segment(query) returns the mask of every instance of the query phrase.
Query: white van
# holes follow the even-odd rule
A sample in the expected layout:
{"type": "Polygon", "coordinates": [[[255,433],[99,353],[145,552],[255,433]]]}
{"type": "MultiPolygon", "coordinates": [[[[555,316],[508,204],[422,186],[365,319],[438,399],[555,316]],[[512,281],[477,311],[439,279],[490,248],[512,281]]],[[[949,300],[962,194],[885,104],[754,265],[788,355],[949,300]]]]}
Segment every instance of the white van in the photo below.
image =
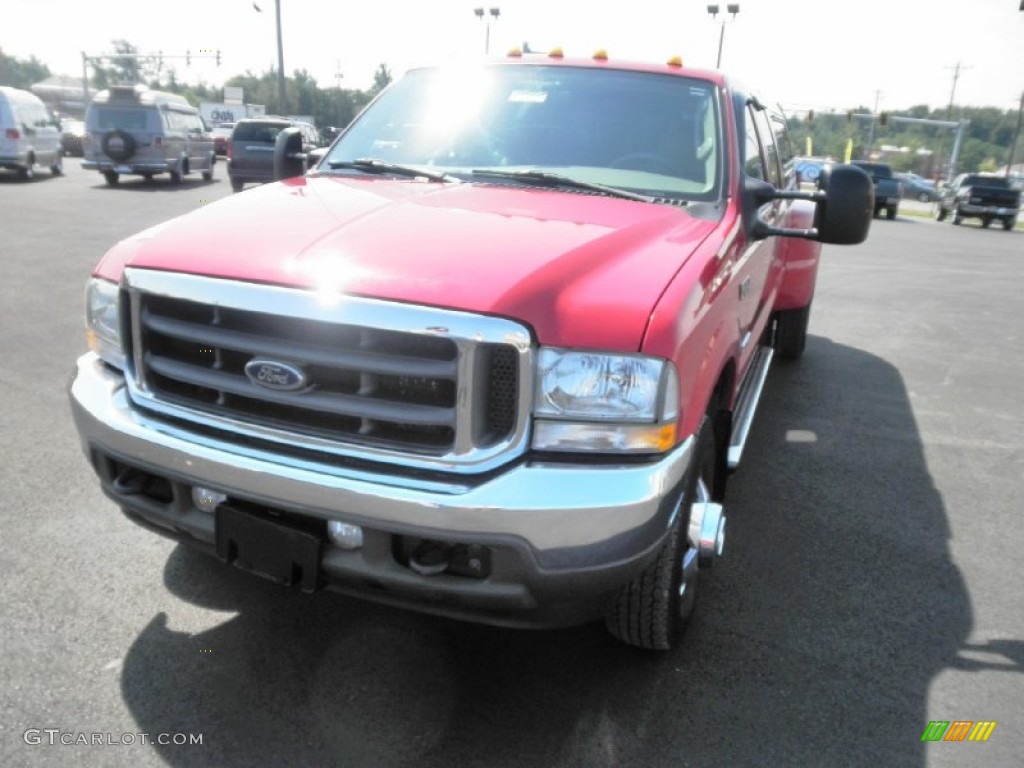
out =
{"type": "Polygon", "coordinates": [[[40,98],[30,92],[6,86],[0,86],[0,167],[16,170],[23,179],[33,179],[36,166],[48,167],[53,175],[61,175],[63,153],[60,141],[60,125],[40,98]]]}
{"type": "Polygon", "coordinates": [[[185,175],[198,170],[206,181],[212,180],[216,158],[213,140],[195,107],[180,95],[154,90],[142,85],[112,87],[97,94],[87,109],[83,168],[100,171],[110,185],[117,184],[121,174],[141,175],[148,180],[156,174],[169,173],[172,183],[180,183],[185,175]]]}

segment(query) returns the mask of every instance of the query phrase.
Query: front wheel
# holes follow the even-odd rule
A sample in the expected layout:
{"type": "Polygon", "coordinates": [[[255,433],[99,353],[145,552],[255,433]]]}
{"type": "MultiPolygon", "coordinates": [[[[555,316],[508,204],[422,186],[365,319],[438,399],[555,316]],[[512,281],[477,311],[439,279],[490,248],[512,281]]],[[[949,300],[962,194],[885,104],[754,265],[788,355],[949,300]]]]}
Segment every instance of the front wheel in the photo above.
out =
{"type": "Polygon", "coordinates": [[[1002,220],[1002,226],[1005,231],[1009,231],[1013,229],[1016,225],[1016,218],[1010,217],[1002,220]]]}
{"type": "Polygon", "coordinates": [[[54,164],[50,166],[50,171],[53,176],[57,176],[62,175],[63,171],[63,155],[60,151],[54,160],[54,164]]]}
{"type": "Polygon", "coordinates": [[[896,206],[891,206],[886,209],[887,220],[894,220],[897,218],[897,214],[898,210],[896,206]]]}
{"type": "Polygon", "coordinates": [[[244,188],[244,183],[239,179],[232,177],[230,180],[232,191],[236,193],[241,192],[244,188]]]}
{"type": "Polygon", "coordinates": [[[953,208],[953,214],[952,223],[955,225],[959,225],[963,222],[963,217],[960,212],[958,208],[953,208]]]}
{"type": "Polygon", "coordinates": [[[108,186],[114,186],[118,184],[119,178],[119,173],[112,171],[104,171],[103,175],[108,186]]]}
{"type": "Polygon", "coordinates": [[[208,158],[208,166],[207,170],[202,171],[201,176],[204,182],[208,182],[212,181],[214,176],[214,168],[216,161],[216,156],[212,153],[208,158]]]}
{"type": "Polygon", "coordinates": [[[716,458],[714,436],[709,419],[705,416],[697,433],[692,459],[674,515],[670,530],[655,561],[620,591],[606,613],[606,625],[611,635],[628,644],[650,650],[669,650],[678,642],[695,607],[699,574],[721,555],[724,543],[725,519],[721,505],[712,501],[712,490],[715,486],[716,458]]]}
{"type": "Polygon", "coordinates": [[[982,227],[984,228],[988,228],[991,224],[993,219],[986,217],[982,219],[982,227]]]}
{"type": "Polygon", "coordinates": [[[777,317],[774,345],[776,353],[783,359],[790,360],[798,359],[804,353],[809,322],[810,303],[806,307],[779,311],[777,317]]]}
{"type": "Polygon", "coordinates": [[[169,172],[171,184],[178,185],[182,183],[185,173],[183,164],[180,160],[179,163],[169,172]]]}
{"type": "Polygon", "coordinates": [[[947,215],[947,212],[944,207],[940,204],[937,209],[936,216],[936,220],[940,222],[944,221],[947,215]]]}

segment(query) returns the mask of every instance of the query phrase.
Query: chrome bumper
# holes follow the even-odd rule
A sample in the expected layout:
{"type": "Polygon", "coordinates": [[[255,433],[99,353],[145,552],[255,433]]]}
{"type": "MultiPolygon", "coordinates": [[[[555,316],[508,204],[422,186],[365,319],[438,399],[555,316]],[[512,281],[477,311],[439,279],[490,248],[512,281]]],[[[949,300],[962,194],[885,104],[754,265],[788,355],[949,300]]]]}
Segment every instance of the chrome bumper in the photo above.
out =
{"type": "Polygon", "coordinates": [[[1019,212],[1016,208],[1006,207],[965,204],[959,204],[959,211],[962,215],[977,216],[1008,216],[1015,215],[1019,212]]]}
{"type": "Polygon", "coordinates": [[[173,165],[166,162],[152,163],[119,163],[108,161],[82,160],[81,168],[88,170],[111,171],[124,174],[159,173],[168,172],[173,165]]]}
{"type": "MultiPolygon", "coordinates": [[[[70,389],[71,408],[86,452],[95,462],[97,454],[107,455],[189,485],[209,487],[241,499],[327,520],[339,520],[384,531],[411,532],[443,539],[457,538],[514,540],[527,545],[540,570],[601,569],[648,557],[665,535],[690,459],[693,441],[689,439],[657,462],[640,464],[564,463],[521,461],[479,480],[381,473],[287,456],[193,432],[131,407],[123,377],[90,353],[80,357],[70,389]]],[[[192,537],[212,542],[212,521],[192,531],[192,537]]]]}

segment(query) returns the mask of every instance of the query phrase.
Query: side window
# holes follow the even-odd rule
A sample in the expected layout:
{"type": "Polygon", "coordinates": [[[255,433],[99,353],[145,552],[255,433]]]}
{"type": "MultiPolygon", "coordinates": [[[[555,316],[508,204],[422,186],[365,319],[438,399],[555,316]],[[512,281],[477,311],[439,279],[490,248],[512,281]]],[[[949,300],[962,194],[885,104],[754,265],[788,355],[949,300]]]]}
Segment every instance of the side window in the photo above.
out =
{"type": "Polygon", "coordinates": [[[771,112],[770,120],[775,139],[779,162],[781,166],[784,187],[789,187],[795,185],[795,156],[789,134],[787,122],[785,116],[778,112],[771,112]]]}
{"type": "Polygon", "coordinates": [[[743,165],[745,175],[762,180],[767,179],[762,157],[760,145],[755,128],[755,121],[752,107],[748,105],[745,110],[745,119],[744,123],[745,143],[743,165]]]}
{"type": "Polygon", "coordinates": [[[781,187],[782,183],[778,152],[773,134],[770,127],[766,110],[762,109],[753,110],[754,120],[762,147],[766,166],[767,175],[766,180],[777,187],[781,187]]]}

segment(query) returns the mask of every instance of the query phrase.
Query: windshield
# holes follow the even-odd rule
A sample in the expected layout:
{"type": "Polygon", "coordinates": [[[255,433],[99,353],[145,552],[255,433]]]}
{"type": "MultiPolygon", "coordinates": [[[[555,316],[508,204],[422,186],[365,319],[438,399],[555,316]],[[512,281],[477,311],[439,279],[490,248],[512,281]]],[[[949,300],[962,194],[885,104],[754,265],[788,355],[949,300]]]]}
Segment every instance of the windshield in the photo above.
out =
{"type": "Polygon", "coordinates": [[[1006,189],[1010,188],[1009,181],[1006,177],[984,176],[968,176],[965,180],[962,186],[983,186],[1006,189]]]}
{"type": "MultiPolygon", "coordinates": [[[[718,199],[722,150],[714,86],[708,82],[671,75],[605,69],[515,65],[498,65],[489,67],[415,70],[391,87],[349,127],[325,159],[322,168],[341,164],[362,158],[426,168],[469,179],[474,169],[541,170],[576,180],[655,196],[697,200],[718,199]]],[[[487,183],[502,183],[497,177],[486,177],[487,183]]]]}

